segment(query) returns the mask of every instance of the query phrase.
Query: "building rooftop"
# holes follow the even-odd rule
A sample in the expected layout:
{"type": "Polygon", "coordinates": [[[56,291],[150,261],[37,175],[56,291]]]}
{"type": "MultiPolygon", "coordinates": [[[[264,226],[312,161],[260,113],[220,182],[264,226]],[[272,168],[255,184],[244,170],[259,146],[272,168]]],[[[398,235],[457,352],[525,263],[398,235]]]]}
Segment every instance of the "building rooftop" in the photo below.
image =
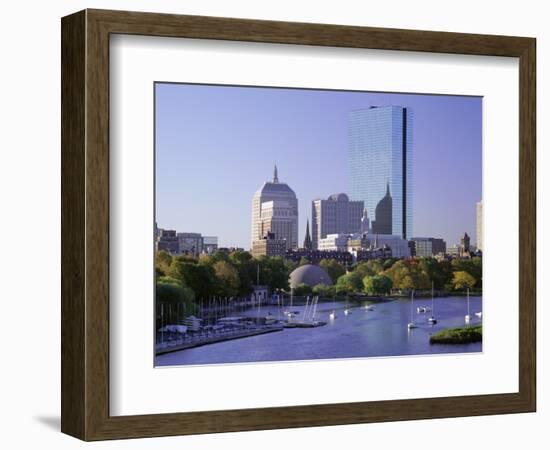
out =
{"type": "Polygon", "coordinates": [[[295,195],[294,191],[285,183],[281,183],[265,182],[258,192],[262,194],[274,193],[277,194],[290,194],[295,195]]]}
{"type": "Polygon", "coordinates": [[[306,264],[295,269],[290,275],[289,280],[291,288],[295,288],[302,283],[312,287],[318,284],[332,285],[332,280],[326,271],[318,265],[306,264]]]}
{"type": "Polygon", "coordinates": [[[337,201],[349,201],[349,197],[344,193],[340,193],[336,194],[333,194],[329,196],[328,200],[337,201]]]}

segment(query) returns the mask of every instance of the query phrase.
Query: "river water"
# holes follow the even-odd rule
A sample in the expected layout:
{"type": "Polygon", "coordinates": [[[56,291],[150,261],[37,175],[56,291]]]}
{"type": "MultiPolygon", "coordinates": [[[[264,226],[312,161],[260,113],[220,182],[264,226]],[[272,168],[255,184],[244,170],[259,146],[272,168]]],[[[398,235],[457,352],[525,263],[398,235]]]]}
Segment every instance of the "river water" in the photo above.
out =
{"type": "MultiPolygon", "coordinates": [[[[413,305],[413,319],[418,328],[408,330],[407,325],[411,319],[411,300],[394,300],[371,304],[375,310],[367,311],[364,306],[350,303],[348,307],[349,314],[345,316],[346,302],[319,303],[316,315],[317,320],[326,321],[327,325],[315,328],[291,328],[276,332],[212,344],[157,356],[154,364],[158,366],[181,365],[201,365],[208,364],[345,358],[452,353],[482,352],[482,344],[446,345],[428,343],[430,335],[444,328],[464,326],[464,317],[467,313],[466,297],[443,297],[435,299],[434,313],[438,322],[432,326],[427,320],[431,313],[417,313],[416,307],[431,306],[431,298],[415,299],[413,305]],[[337,314],[334,320],[329,319],[329,315],[333,310],[337,314]]],[[[276,306],[264,306],[239,313],[251,317],[258,316],[265,317],[270,311],[276,319],[281,312],[276,306]]],[[[473,314],[482,310],[482,297],[470,297],[471,326],[478,325],[482,321],[473,314]]],[[[303,312],[304,306],[295,306],[291,310],[303,312]]],[[[297,321],[302,315],[297,314],[297,321]]]]}

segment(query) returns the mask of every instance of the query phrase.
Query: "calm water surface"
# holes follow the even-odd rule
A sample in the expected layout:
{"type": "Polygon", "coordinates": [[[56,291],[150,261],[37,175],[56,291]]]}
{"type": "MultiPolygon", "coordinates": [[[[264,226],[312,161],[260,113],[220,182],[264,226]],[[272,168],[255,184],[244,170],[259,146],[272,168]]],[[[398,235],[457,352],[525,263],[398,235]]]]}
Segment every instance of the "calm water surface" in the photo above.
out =
{"type": "MultiPolygon", "coordinates": [[[[464,325],[464,317],[467,312],[466,297],[443,297],[435,299],[435,315],[438,321],[436,325],[429,324],[427,320],[431,313],[418,314],[415,309],[419,306],[431,306],[431,298],[422,298],[414,300],[414,321],[418,327],[409,331],[406,327],[411,318],[411,300],[396,300],[372,304],[375,310],[367,311],[363,307],[350,303],[349,308],[350,314],[344,315],[345,302],[319,303],[315,319],[328,322],[325,326],[307,329],[296,328],[250,337],[212,344],[157,356],[156,366],[274,361],[408,355],[482,352],[482,343],[458,345],[431,345],[429,341],[430,335],[442,329],[464,325]],[[329,315],[332,311],[336,311],[336,319],[330,320],[329,315]]],[[[259,315],[264,318],[270,311],[276,319],[279,312],[276,306],[264,306],[259,312],[257,308],[238,314],[251,317],[259,315]]],[[[481,324],[481,319],[474,316],[475,312],[482,311],[482,297],[470,297],[470,313],[472,317],[471,325],[481,324]]],[[[303,312],[304,305],[291,307],[293,311],[303,312]]],[[[301,313],[295,317],[300,321],[301,313]]]]}

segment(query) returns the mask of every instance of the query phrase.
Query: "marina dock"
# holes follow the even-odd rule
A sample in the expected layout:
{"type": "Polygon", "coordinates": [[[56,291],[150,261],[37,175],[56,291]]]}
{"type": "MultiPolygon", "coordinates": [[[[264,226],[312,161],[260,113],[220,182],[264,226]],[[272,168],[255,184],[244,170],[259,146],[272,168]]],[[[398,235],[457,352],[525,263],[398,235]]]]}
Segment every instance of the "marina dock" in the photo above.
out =
{"type": "Polygon", "coordinates": [[[268,327],[264,327],[238,331],[229,333],[215,333],[210,336],[203,337],[203,336],[193,339],[186,338],[178,340],[176,339],[174,344],[172,341],[166,341],[163,346],[157,344],[156,351],[155,350],[156,355],[160,355],[164,354],[215,343],[238,339],[264,334],[271,333],[284,330],[284,326],[270,326],[268,327]]]}

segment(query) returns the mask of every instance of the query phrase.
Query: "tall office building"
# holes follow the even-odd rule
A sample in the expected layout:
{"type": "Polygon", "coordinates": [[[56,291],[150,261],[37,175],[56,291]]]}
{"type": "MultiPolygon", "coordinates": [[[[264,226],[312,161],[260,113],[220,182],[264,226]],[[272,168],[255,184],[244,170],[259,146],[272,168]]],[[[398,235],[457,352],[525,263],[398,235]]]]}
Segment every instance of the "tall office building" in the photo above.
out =
{"type": "Polygon", "coordinates": [[[350,201],[345,193],[331,195],[328,199],[324,200],[319,199],[312,201],[312,241],[314,249],[319,249],[319,241],[325,238],[330,234],[347,234],[356,233],[361,231],[361,220],[363,216],[364,205],[363,201],[350,201]]]}
{"type": "Polygon", "coordinates": [[[350,112],[348,136],[349,140],[348,161],[350,180],[350,198],[355,201],[363,201],[370,217],[372,232],[376,232],[374,228],[377,221],[378,233],[397,235],[405,239],[411,237],[413,228],[412,205],[413,196],[412,187],[412,111],[408,108],[397,106],[374,106],[368,109],[358,110],[350,112]]]}
{"type": "Polygon", "coordinates": [[[272,181],[265,182],[261,188],[254,194],[252,202],[252,217],[251,250],[254,246],[254,242],[265,239],[269,234],[273,239],[286,241],[286,250],[298,248],[298,202],[294,191],[285,183],[279,182],[277,168],[275,165],[274,172],[272,181]]]}
{"type": "Polygon", "coordinates": [[[476,246],[479,251],[483,251],[483,202],[482,200],[476,203],[476,246]]]}

